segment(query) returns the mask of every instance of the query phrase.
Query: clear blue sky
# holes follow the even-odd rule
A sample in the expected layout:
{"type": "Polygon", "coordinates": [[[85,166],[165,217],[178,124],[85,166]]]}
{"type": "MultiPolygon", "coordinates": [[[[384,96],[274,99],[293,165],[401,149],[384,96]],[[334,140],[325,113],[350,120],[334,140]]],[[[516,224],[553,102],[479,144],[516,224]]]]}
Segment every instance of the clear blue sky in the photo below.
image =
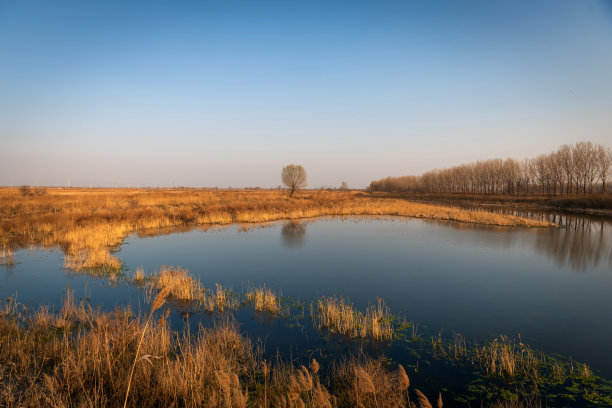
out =
{"type": "Polygon", "coordinates": [[[307,169],[310,187],[337,186],[343,180],[358,188],[387,175],[417,174],[432,168],[497,157],[524,158],[555,149],[561,144],[587,140],[612,146],[612,0],[367,2],[351,1],[208,2],[148,1],[0,1],[0,185],[19,184],[64,185],[69,178],[72,185],[110,185],[275,186],[280,184],[280,169],[287,163],[300,163],[307,169]]]}

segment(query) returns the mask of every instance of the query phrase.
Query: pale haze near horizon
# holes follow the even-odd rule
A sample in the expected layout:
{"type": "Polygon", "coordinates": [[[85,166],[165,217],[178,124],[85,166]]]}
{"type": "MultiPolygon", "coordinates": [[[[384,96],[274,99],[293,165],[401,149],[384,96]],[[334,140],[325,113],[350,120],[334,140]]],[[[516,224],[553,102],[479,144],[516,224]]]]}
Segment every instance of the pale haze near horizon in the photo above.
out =
{"type": "Polygon", "coordinates": [[[0,185],[70,185],[268,187],[280,185],[280,168],[292,162],[306,167],[309,187],[337,186],[344,180],[353,188],[363,188],[373,180],[392,175],[419,174],[427,170],[496,157],[522,159],[551,151],[563,144],[586,140],[612,146],[612,5],[610,1],[327,2],[218,2],[20,2],[0,1],[0,185]]]}

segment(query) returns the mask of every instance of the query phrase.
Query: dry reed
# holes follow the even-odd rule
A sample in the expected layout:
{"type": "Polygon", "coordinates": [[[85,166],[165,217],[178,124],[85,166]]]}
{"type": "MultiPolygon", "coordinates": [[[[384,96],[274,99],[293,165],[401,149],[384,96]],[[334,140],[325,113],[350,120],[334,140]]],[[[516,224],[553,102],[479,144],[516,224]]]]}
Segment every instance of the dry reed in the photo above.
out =
{"type": "Polygon", "coordinates": [[[545,356],[540,352],[534,350],[520,341],[518,343],[511,341],[504,335],[486,345],[476,348],[473,359],[476,363],[481,365],[486,373],[492,376],[507,377],[512,377],[518,375],[537,378],[539,369],[545,365],[545,356]]]}
{"type": "Polygon", "coordinates": [[[262,288],[249,289],[246,296],[248,301],[253,303],[255,310],[261,312],[265,311],[274,314],[280,313],[280,299],[269,289],[264,287],[262,288]]]}
{"type": "Polygon", "coordinates": [[[297,407],[352,407],[357,405],[367,407],[408,407],[407,401],[399,371],[387,370],[382,361],[365,358],[347,360],[334,366],[324,384],[319,376],[320,364],[313,359],[309,367],[278,361],[273,367],[262,359],[253,344],[239,332],[236,325],[226,318],[213,328],[199,328],[193,335],[189,330],[173,331],[152,316],[162,310],[172,289],[168,285],[155,297],[145,318],[134,316],[131,311],[118,309],[109,313],[95,311],[83,303],[75,303],[73,294],[68,290],[62,309],[55,314],[44,308],[30,315],[16,301],[5,302],[0,312],[0,406],[38,407],[43,406],[88,406],[111,407],[163,406],[244,407],[248,406],[297,407]],[[61,332],[54,329],[58,320],[65,320],[61,332]]]}
{"type": "Polygon", "coordinates": [[[315,315],[313,318],[316,326],[320,329],[324,329],[350,337],[371,338],[378,340],[393,340],[393,327],[391,323],[391,315],[389,310],[384,304],[383,300],[379,298],[376,304],[368,306],[365,315],[359,311],[355,309],[353,305],[341,297],[321,297],[318,301],[315,315]]]}

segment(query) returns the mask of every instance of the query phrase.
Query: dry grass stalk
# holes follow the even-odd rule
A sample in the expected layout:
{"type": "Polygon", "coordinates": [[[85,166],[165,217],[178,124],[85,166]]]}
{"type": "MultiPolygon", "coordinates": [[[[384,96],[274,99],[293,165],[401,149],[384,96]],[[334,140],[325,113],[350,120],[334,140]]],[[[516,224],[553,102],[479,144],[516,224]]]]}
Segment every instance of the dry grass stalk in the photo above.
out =
{"type": "Polygon", "coordinates": [[[129,377],[125,399],[123,406],[125,408],[127,405],[130,390],[134,371],[137,361],[138,361],[139,353],[145,334],[153,313],[164,305],[166,301],[166,298],[172,290],[172,286],[166,286],[161,290],[155,298],[151,306],[150,312],[143,329],[138,344],[129,377]]]}

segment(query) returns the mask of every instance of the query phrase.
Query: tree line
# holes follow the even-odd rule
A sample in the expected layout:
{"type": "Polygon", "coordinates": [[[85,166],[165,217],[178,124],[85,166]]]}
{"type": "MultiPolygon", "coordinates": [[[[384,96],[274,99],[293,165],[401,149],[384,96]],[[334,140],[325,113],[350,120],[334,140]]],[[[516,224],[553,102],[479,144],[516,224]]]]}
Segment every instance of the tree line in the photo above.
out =
{"type": "Polygon", "coordinates": [[[506,159],[493,159],[460,165],[449,168],[431,170],[419,176],[388,177],[377,181],[372,181],[369,187],[370,191],[439,193],[500,194],[511,195],[537,193],[550,195],[565,194],[584,194],[598,192],[606,192],[607,182],[611,175],[612,165],[612,149],[599,144],[584,141],[571,145],[563,145],[553,152],[521,161],[510,158],[506,159]]]}

